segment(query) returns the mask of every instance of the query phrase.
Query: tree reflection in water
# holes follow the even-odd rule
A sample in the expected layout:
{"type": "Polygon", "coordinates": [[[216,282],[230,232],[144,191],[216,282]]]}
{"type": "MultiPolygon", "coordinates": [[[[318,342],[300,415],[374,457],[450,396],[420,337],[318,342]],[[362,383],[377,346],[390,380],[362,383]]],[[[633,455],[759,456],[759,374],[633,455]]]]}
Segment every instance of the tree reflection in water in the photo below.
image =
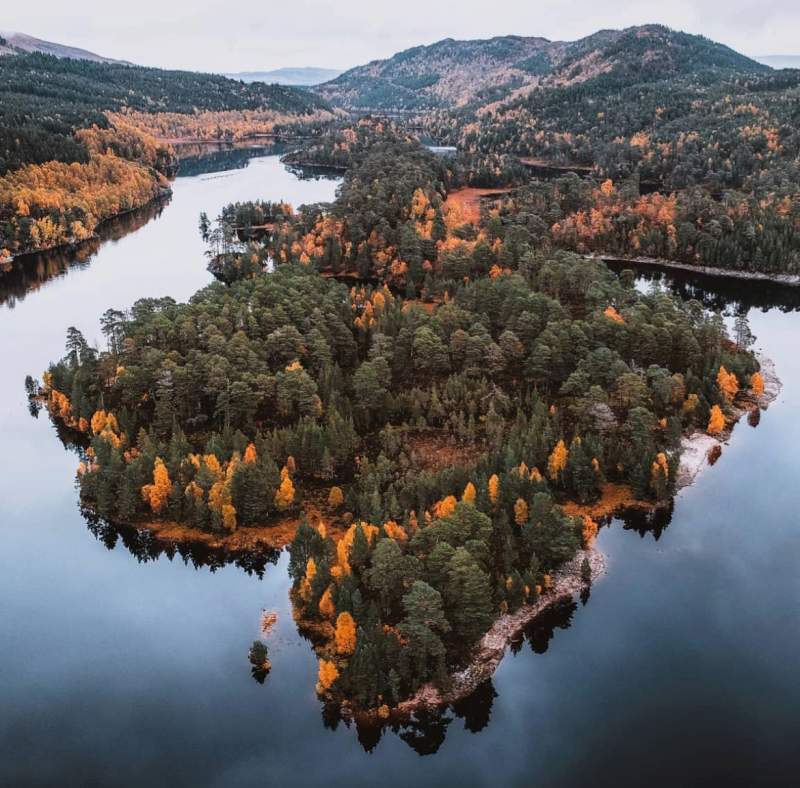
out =
{"type": "Polygon", "coordinates": [[[11,263],[0,268],[0,306],[5,305],[11,308],[31,291],[36,291],[52,279],[67,275],[70,270],[86,268],[105,242],[118,240],[139,229],[152,220],[159,217],[171,198],[164,197],[138,209],[103,222],[97,229],[97,235],[73,247],[60,248],[19,256],[11,263]]]}
{"type": "Polygon", "coordinates": [[[234,565],[248,574],[263,578],[267,565],[276,565],[281,551],[274,549],[264,548],[256,552],[236,552],[221,548],[212,548],[199,543],[174,543],[159,539],[147,529],[138,529],[132,526],[110,523],[98,517],[85,507],[80,507],[91,533],[111,551],[120,545],[126,549],[141,563],[158,560],[163,557],[171,561],[177,557],[181,559],[183,563],[196,569],[206,568],[213,572],[229,565],[234,565]]]}

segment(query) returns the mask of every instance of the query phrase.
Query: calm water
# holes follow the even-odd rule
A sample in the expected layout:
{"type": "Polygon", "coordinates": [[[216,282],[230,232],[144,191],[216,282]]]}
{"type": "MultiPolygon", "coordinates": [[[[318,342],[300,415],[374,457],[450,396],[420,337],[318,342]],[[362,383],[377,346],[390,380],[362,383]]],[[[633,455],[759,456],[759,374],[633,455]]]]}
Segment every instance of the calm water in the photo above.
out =
{"type": "Polygon", "coordinates": [[[609,574],[593,588],[587,605],[565,606],[534,627],[503,662],[492,684],[455,711],[382,736],[326,722],[315,694],[316,659],[293,627],[288,604],[285,555],[243,567],[213,557],[166,552],[148,540],[90,529],[78,510],[73,482],[76,457],[64,448],[46,416],[28,416],[22,379],[62,354],[65,331],[72,324],[99,341],[98,317],[108,306],[125,307],[138,297],[168,294],[183,300],[208,281],[196,226],[201,209],[212,215],[227,201],[263,197],[299,203],[331,199],[334,182],[298,180],[268,155],[240,169],[177,179],[170,204],[137,220],[140,228],[103,244],[89,260],[33,261],[27,273],[0,282],[0,429],[4,461],[0,494],[0,785],[199,786],[310,785],[796,785],[800,703],[797,656],[800,651],[800,529],[798,521],[800,450],[800,360],[796,351],[800,319],[780,289],[728,288],[683,279],[674,285],[717,306],[746,305],[759,345],[775,360],[785,388],[755,430],[742,422],[719,462],[676,499],[673,513],[654,522],[617,520],[600,532],[599,547],[608,554],[609,574]],[[246,656],[263,608],[278,610],[279,624],[269,643],[273,669],[264,686],[254,682],[246,656]]]}

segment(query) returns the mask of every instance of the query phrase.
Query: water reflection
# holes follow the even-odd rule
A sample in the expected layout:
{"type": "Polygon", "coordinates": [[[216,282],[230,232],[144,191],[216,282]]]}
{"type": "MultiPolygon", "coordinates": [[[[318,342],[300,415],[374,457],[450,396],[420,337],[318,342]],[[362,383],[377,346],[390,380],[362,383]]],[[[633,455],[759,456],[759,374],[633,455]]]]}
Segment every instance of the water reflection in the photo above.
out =
{"type": "Polygon", "coordinates": [[[276,565],[282,551],[276,549],[264,548],[257,551],[239,552],[221,548],[213,548],[199,542],[175,543],[161,539],[148,530],[120,524],[113,524],[100,518],[89,509],[81,505],[81,512],[87,523],[88,530],[110,551],[120,547],[128,551],[140,563],[152,562],[162,558],[172,561],[176,558],[195,569],[208,568],[212,573],[228,565],[234,565],[249,575],[263,578],[268,565],[276,565]]]}
{"type": "Polygon", "coordinates": [[[161,216],[164,209],[170,202],[170,197],[164,197],[141,208],[103,222],[97,229],[97,236],[79,244],[74,247],[60,248],[37,253],[18,256],[9,264],[0,269],[0,305],[13,309],[17,302],[22,301],[28,293],[35,292],[51,280],[65,276],[72,270],[86,269],[105,242],[115,242],[161,216]]]}
{"type": "Polygon", "coordinates": [[[777,309],[783,312],[800,311],[800,288],[767,281],[730,279],[682,270],[662,268],[655,265],[637,265],[631,262],[607,261],[609,268],[618,273],[626,269],[635,269],[637,282],[641,285],[655,285],[657,289],[666,289],[685,300],[696,300],[708,309],[730,314],[740,314],[752,309],[766,310],[777,309]]]}
{"type": "Polygon", "coordinates": [[[210,145],[203,143],[194,143],[189,145],[181,146],[177,151],[179,158],[179,175],[185,177],[235,171],[247,167],[254,158],[266,155],[280,153],[284,146],[276,145],[250,145],[246,146],[226,145],[210,145]]]}
{"type": "Polygon", "coordinates": [[[640,537],[651,536],[657,542],[672,520],[674,509],[674,499],[652,510],[630,509],[624,511],[619,514],[624,530],[638,533],[640,537]]]}

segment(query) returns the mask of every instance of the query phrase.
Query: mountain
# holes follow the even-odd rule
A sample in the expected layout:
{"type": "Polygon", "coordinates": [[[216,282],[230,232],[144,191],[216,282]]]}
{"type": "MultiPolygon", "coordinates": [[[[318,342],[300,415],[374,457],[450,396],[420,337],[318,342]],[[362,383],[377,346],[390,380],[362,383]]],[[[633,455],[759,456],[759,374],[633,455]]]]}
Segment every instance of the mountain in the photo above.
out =
{"type": "Polygon", "coordinates": [[[796,69],[800,69],[800,56],[796,55],[767,55],[763,56],[756,56],[755,60],[774,69],[782,69],[787,68],[796,69]]]}
{"type": "Polygon", "coordinates": [[[83,49],[47,41],[23,33],[0,31],[0,55],[38,52],[55,56],[59,58],[69,58],[100,63],[126,63],[128,62],[104,57],[83,49]]]}
{"type": "Polygon", "coordinates": [[[539,37],[505,36],[482,40],[445,40],[403,51],[386,60],[379,60],[348,70],[335,79],[319,87],[318,92],[334,104],[353,110],[414,110],[461,107],[475,102],[486,103],[540,88],[566,86],[587,81],[600,75],[613,75],[632,81],[641,81],[649,75],[682,74],[711,70],[752,73],[770,70],[765,66],[707,38],[674,31],[659,24],[617,30],[604,30],[574,42],[555,42],[539,37]]]}
{"type": "Polygon", "coordinates": [[[333,69],[313,67],[286,67],[268,71],[260,71],[231,73],[224,75],[230,78],[240,80],[248,83],[257,81],[269,84],[277,84],[291,86],[311,86],[320,84],[335,79],[343,72],[338,69],[333,69]]]}

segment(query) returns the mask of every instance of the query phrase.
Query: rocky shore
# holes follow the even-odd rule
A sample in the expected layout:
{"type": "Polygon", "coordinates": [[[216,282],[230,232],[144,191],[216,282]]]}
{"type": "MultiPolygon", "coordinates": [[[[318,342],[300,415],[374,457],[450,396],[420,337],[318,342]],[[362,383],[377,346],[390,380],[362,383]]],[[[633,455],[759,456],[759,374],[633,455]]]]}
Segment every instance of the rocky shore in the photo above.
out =
{"type": "Polygon", "coordinates": [[[576,596],[590,584],[582,579],[581,569],[584,558],[589,562],[592,583],[606,572],[605,556],[594,547],[578,552],[573,559],[560,568],[552,576],[553,584],[551,589],[533,604],[524,605],[514,612],[501,616],[485,634],[476,646],[468,666],[451,675],[451,687],[444,693],[431,684],[425,685],[415,695],[398,705],[397,710],[400,714],[408,714],[424,707],[437,707],[454,702],[469,695],[477,689],[479,685],[492,676],[502,659],[511,640],[544,611],[558,602],[576,596]]]}
{"type": "Polygon", "coordinates": [[[764,392],[760,396],[744,399],[733,407],[733,420],[729,428],[720,436],[714,436],[702,431],[696,431],[689,435],[684,436],[681,442],[681,461],[677,481],[677,489],[691,485],[700,473],[709,463],[709,458],[717,457],[730,438],[733,428],[742,416],[754,410],[766,409],[779,395],[782,385],[777,375],[774,362],[762,354],[757,353],[756,356],[760,364],[764,385],[764,392]]]}
{"type": "MultiPolygon", "coordinates": [[[[506,614],[497,619],[475,647],[468,665],[451,675],[450,687],[444,692],[430,683],[422,687],[410,698],[398,705],[397,712],[401,715],[407,715],[424,708],[433,708],[449,704],[468,696],[494,674],[510,642],[544,611],[564,599],[573,598],[607,572],[605,556],[593,546],[577,553],[573,559],[553,574],[553,587],[533,604],[523,606],[513,613],[506,614]],[[587,583],[582,576],[581,568],[584,558],[588,561],[591,571],[591,581],[587,583]]],[[[690,485],[709,463],[709,458],[715,450],[719,450],[730,437],[734,424],[745,414],[755,410],[766,409],[778,396],[782,386],[771,359],[757,353],[764,382],[764,392],[761,396],[743,398],[734,409],[733,422],[722,436],[716,437],[698,431],[682,439],[682,453],[677,485],[679,489],[690,485]]]]}

